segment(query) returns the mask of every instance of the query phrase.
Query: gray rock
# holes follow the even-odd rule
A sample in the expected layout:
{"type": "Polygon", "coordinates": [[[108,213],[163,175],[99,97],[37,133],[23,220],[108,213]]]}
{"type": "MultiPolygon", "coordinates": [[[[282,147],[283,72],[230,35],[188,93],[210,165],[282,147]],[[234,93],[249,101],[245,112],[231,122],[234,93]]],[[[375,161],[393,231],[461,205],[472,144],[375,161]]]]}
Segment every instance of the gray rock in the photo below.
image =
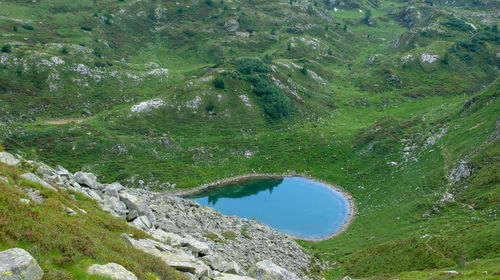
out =
{"type": "Polygon", "coordinates": [[[26,190],[26,194],[34,201],[41,203],[44,201],[45,201],[45,197],[43,197],[40,193],[40,191],[36,189],[31,189],[31,188],[26,190]]]}
{"type": "Polygon", "coordinates": [[[181,243],[181,245],[186,247],[194,253],[200,253],[204,255],[208,254],[210,250],[210,246],[207,244],[203,242],[197,240],[188,234],[186,237],[182,238],[181,243]]]}
{"type": "Polygon", "coordinates": [[[92,189],[86,189],[85,191],[90,198],[97,201],[97,202],[102,203],[103,201],[102,197],[94,190],[92,189]]]}
{"type": "Polygon", "coordinates": [[[348,276],[346,276],[341,279],[342,280],[353,280],[348,276]]]}
{"type": "Polygon", "coordinates": [[[128,222],[132,221],[138,217],[138,211],[136,210],[133,210],[129,211],[126,218],[128,222]]]}
{"type": "Polygon", "coordinates": [[[39,178],[39,177],[32,173],[26,173],[21,175],[21,177],[25,179],[39,184],[43,186],[44,187],[57,191],[54,187],[45,181],[39,178]]]}
{"type": "Polygon", "coordinates": [[[201,258],[203,262],[209,266],[214,270],[219,271],[223,271],[223,260],[217,255],[206,255],[201,258]]]}
{"type": "Polygon", "coordinates": [[[293,273],[275,264],[268,260],[264,260],[257,263],[249,269],[248,274],[249,276],[254,278],[257,280],[267,280],[271,279],[276,280],[301,280],[293,273]]]}
{"type": "Polygon", "coordinates": [[[20,160],[15,158],[12,154],[5,152],[0,152],[0,162],[7,164],[7,165],[16,166],[19,164],[20,160]]]}
{"type": "Polygon", "coordinates": [[[43,271],[42,270],[36,261],[29,253],[22,249],[18,248],[13,248],[0,252],[0,279],[5,280],[38,280],[42,279],[43,275],[43,271]]]}
{"type": "Polygon", "coordinates": [[[233,32],[237,31],[239,27],[239,23],[236,19],[232,19],[225,23],[224,24],[224,28],[225,28],[227,32],[233,32]]]}
{"type": "Polygon", "coordinates": [[[151,236],[156,239],[162,242],[170,245],[175,246],[181,245],[182,241],[183,243],[183,238],[180,236],[176,234],[168,232],[166,232],[160,229],[157,229],[151,233],[151,236]]]}
{"type": "Polygon", "coordinates": [[[209,267],[199,260],[181,250],[153,240],[145,239],[136,240],[123,233],[122,237],[135,248],[141,250],[146,253],[153,255],[159,258],[168,265],[182,272],[189,272],[199,278],[203,276],[212,277],[213,273],[209,267]]]}
{"type": "Polygon", "coordinates": [[[96,264],[92,265],[88,270],[89,274],[94,275],[100,275],[108,277],[112,279],[121,280],[137,280],[137,277],[131,272],[126,269],[122,266],[118,264],[114,263],[109,263],[105,265],[100,265],[96,264]]]}
{"type": "Polygon", "coordinates": [[[123,192],[119,194],[120,200],[125,203],[130,212],[132,209],[137,211],[139,216],[143,216],[143,215],[147,216],[150,222],[153,223],[156,221],[155,215],[154,214],[149,207],[147,207],[145,202],[141,199],[138,198],[138,197],[126,192],[123,192]]]}
{"type": "Polygon", "coordinates": [[[215,280],[254,280],[256,279],[246,276],[241,276],[233,274],[229,274],[223,273],[222,274],[213,278],[215,280]]]}
{"type": "Polygon", "coordinates": [[[147,231],[150,229],[151,229],[152,225],[150,221],[147,216],[140,216],[134,220],[131,224],[132,225],[137,228],[142,230],[147,231]]]}
{"type": "Polygon", "coordinates": [[[239,265],[234,261],[223,261],[221,266],[221,270],[220,271],[227,273],[241,275],[239,274],[243,274],[243,271],[239,265]]]}
{"type": "Polygon", "coordinates": [[[123,190],[125,188],[119,183],[116,182],[111,184],[105,186],[105,187],[103,191],[106,195],[119,198],[119,192],[123,190]]]}
{"type": "Polygon", "coordinates": [[[114,211],[119,217],[124,219],[126,216],[128,212],[127,208],[126,208],[125,204],[116,197],[110,197],[108,196],[104,198],[104,209],[110,209],[114,211]]]}
{"type": "Polygon", "coordinates": [[[71,174],[68,170],[63,167],[59,165],[57,165],[55,169],[57,174],[60,176],[69,177],[71,176],[71,174]]]}
{"type": "Polygon", "coordinates": [[[99,184],[98,185],[97,179],[95,175],[91,173],[80,172],[76,172],[74,175],[74,180],[81,185],[83,185],[93,189],[98,189],[103,185],[99,184]]]}
{"type": "Polygon", "coordinates": [[[77,216],[78,214],[72,209],[64,205],[63,204],[63,208],[66,213],[71,216],[77,216]]]}

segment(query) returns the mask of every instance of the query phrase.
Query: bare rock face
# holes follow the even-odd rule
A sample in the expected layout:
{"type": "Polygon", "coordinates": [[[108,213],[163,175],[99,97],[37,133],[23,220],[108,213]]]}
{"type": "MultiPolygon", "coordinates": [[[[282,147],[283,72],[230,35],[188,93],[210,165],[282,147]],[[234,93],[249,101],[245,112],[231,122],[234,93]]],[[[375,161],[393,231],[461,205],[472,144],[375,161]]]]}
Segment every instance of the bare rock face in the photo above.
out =
{"type": "Polygon", "coordinates": [[[100,265],[96,264],[92,265],[88,270],[89,274],[94,275],[99,275],[108,277],[112,279],[121,280],[137,280],[137,277],[131,272],[126,269],[122,266],[118,264],[114,263],[109,263],[105,265],[100,265]]]}
{"type": "Polygon", "coordinates": [[[98,185],[97,179],[95,175],[91,173],[80,172],[76,172],[74,176],[74,180],[81,185],[87,186],[88,187],[92,189],[99,189],[100,185],[99,183],[98,185]]]}
{"type": "Polygon", "coordinates": [[[250,269],[248,274],[257,280],[275,279],[276,280],[297,280],[301,279],[293,273],[283,268],[276,265],[268,260],[264,260],[257,263],[252,267],[250,269]]]}
{"type": "Polygon", "coordinates": [[[42,279],[44,273],[36,261],[29,253],[22,249],[18,248],[13,248],[0,252],[0,280],[38,280],[42,279]]]}
{"type": "Polygon", "coordinates": [[[17,163],[18,165],[20,161],[13,156],[12,154],[5,152],[0,152],[0,162],[4,163],[8,165],[15,166],[17,166],[17,163]]]}

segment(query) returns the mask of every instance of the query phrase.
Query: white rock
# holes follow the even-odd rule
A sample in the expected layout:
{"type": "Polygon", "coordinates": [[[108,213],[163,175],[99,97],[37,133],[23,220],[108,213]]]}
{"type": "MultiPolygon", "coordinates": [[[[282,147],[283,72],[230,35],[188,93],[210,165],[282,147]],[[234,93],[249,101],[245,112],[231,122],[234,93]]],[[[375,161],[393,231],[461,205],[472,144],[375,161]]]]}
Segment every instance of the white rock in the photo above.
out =
{"type": "Polygon", "coordinates": [[[122,266],[118,264],[114,263],[109,263],[105,265],[100,265],[96,264],[92,265],[88,270],[89,274],[94,275],[100,275],[108,277],[112,279],[121,280],[137,280],[137,277],[131,272],[126,269],[122,266]]]}
{"type": "Polygon", "coordinates": [[[156,98],[157,99],[153,99],[146,101],[140,103],[132,106],[130,109],[132,112],[136,112],[137,113],[150,111],[153,109],[163,106],[165,103],[162,99],[156,98]]]}
{"type": "Polygon", "coordinates": [[[215,280],[253,280],[255,279],[247,276],[241,276],[233,274],[222,273],[222,274],[213,278],[215,280]]]}
{"type": "Polygon", "coordinates": [[[7,164],[7,165],[16,166],[18,165],[20,161],[13,156],[12,154],[5,152],[0,152],[0,162],[7,164]]]}
{"type": "Polygon", "coordinates": [[[87,186],[88,187],[92,189],[98,189],[103,186],[100,184],[98,184],[97,179],[95,175],[91,173],[81,172],[79,171],[74,174],[74,180],[81,185],[87,186]]]}
{"type": "Polygon", "coordinates": [[[301,280],[293,273],[275,264],[268,260],[264,260],[257,263],[249,269],[248,274],[249,276],[254,278],[257,280],[266,280],[270,279],[277,280],[301,280]]]}
{"type": "Polygon", "coordinates": [[[424,52],[421,56],[421,60],[422,62],[431,63],[435,62],[439,57],[440,56],[436,54],[436,55],[429,54],[425,53],[424,52]]]}
{"type": "Polygon", "coordinates": [[[54,187],[45,181],[39,178],[39,177],[32,173],[26,173],[19,176],[25,179],[39,184],[43,186],[44,187],[57,191],[54,187]]]}
{"type": "Polygon", "coordinates": [[[13,248],[0,252],[0,279],[4,280],[19,280],[23,279],[30,280],[38,280],[42,279],[44,273],[36,261],[29,253],[22,249],[18,248],[13,248]]]}

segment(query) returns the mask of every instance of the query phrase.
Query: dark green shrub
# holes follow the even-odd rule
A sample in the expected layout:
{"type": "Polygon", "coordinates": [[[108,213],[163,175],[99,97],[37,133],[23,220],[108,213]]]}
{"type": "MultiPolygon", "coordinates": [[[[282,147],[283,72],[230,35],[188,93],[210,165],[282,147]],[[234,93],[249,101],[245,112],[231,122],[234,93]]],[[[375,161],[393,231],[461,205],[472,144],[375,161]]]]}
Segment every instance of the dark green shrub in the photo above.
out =
{"type": "Polygon", "coordinates": [[[18,30],[17,26],[14,26],[13,29],[14,32],[17,32],[18,30]]]}
{"type": "Polygon", "coordinates": [[[269,93],[264,97],[264,108],[265,112],[270,118],[275,119],[280,119],[289,115],[292,112],[290,100],[284,93],[283,90],[277,87],[273,86],[274,87],[270,87],[269,93]]]}
{"type": "Polygon", "coordinates": [[[12,50],[11,45],[7,45],[9,44],[2,46],[1,52],[6,53],[10,53],[12,50]]]}
{"type": "Polygon", "coordinates": [[[267,65],[263,63],[263,61],[257,58],[243,58],[238,60],[236,64],[238,71],[244,74],[251,74],[254,72],[259,72],[263,73],[267,72],[271,72],[271,68],[267,65]]]}
{"type": "Polygon", "coordinates": [[[303,75],[307,75],[308,71],[306,66],[304,65],[300,71],[303,75]]]}
{"type": "Polygon", "coordinates": [[[93,52],[93,53],[95,56],[100,58],[101,56],[102,58],[102,54],[98,49],[94,49],[93,52]]]}
{"type": "Polygon", "coordinates": [[[87,31],[92,31],[92,28],[87,26],[82,26],[81,29],[87,31]]]}
{"type": "Polygon", "coordinates": [[[213,5],[213,1],[211,0],[206,0],[205,2],[208,6],[212,6],[213,5]]]}
{"type": "Polygon", "coordinates": [[[34,27],[29,25],[22,25],[22,29],[23,28],[27,30],[34,30],[34,27]]]}
{"type": "Polygon", "coordinates": [[[69,52],[67,47],[65,46],[61,49],[61,53],[64,54],[68,54],[69,52]]]}
{"type": "Polygon", "coordinates": [[[224,89],[225,87],[225,82],[223,78],[219,76],[217,76],[213,81],[214,88],[215,87],[220,89],[224,89]]]}
{"type": "Polygon", "coordinates": [[[455,17],[450,20],[442,23],[443,25],[453,29],[464,31],[464,32],[473,30],[473,28],[462,20],[455,17]]]}

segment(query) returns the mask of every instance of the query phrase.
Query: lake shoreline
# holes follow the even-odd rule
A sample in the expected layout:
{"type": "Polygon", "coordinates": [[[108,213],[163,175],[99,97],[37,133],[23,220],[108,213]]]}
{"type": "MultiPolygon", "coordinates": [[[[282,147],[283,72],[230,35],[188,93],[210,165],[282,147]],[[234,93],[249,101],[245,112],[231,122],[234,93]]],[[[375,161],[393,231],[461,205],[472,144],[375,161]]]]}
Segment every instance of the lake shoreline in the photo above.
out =
{"type": "Polygon", "coordinates": [[[347,219],[340,230],[324,237],[316,238],[308,238],[286,234],[295,239],[316,242],[324,241],[332,238],[346,231],[352,222],[357,210],[352,196],[346,191],[340,187],[312,177],[307,175],[295,173],[272,174],[260,173],[251,173],[223,179],[210,183],[204,184],[194,188],[185,190],[169,191],[170,194],[181,197],[192,195],[211,189],[238,182],[255,179],[275,179],[289,177],[302,177],[325,185],[342,194],[347,200],[349,204],[349,213],[347,219]]]}

